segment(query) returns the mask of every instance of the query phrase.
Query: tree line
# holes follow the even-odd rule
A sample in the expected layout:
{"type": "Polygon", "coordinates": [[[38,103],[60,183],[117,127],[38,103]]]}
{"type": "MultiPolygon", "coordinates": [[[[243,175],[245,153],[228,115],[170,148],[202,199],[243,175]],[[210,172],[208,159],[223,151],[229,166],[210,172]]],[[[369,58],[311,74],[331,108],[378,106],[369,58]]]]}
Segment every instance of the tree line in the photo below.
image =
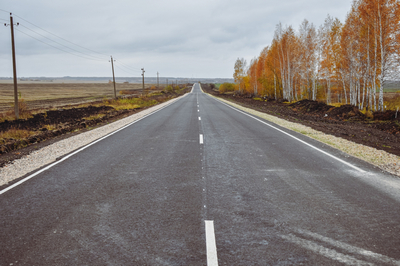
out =
{"type": "Polygon", "coordinates": [[[251,60],[248,67],[246,60],[242,58],[237,59],[234,66],[234,78],[240,93],[248,93],[256,95],[264,95],[278,99],[283,99],[290,101],[303,99],[322,100],[329,104],[336,102],[355,105],[362,109],[375,111],[384,109],[383,98],[383,91],[386,81],[399,79],[400,56],[400,0],[354,0],[343,24],[340,20],[328,15],[323,24],[318,29],[311,23],[305,19],[296,32],[292,26],[283,26],[280,22],[276,27],[272,43],[261,51],[260,55],[251,60]]]}

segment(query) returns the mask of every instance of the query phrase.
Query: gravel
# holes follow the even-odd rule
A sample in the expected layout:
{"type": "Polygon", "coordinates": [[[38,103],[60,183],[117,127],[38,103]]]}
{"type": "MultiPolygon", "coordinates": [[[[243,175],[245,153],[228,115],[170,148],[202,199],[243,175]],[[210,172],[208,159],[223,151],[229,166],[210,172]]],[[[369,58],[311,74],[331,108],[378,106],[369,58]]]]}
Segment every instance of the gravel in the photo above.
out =
{"type": "Polygon", "coordinates": [[[297,132],[310,137],[321,142],[344,152],[352,156],[359,158],[376,166],[383,170],[395,175],[400,176],[400,157],[389,153],[388,152],[352,142],[348,140],[321,132],[300,124],[295,123],[264,113],[248,108],[242,106],[220,98],[218,100],[222,101],[239,109],[274,123],[280,126],[297,132]]]}
{"type": "Polygon", "coordinates": [[[4,166],[0,169],[0,186],[4,185],[11,181],[21,177],[37,169],[54,162],[59,158],[76,150],[118,129],[143,117],[159,109],[160,109],[185,96],[183,95],[147,109],[122,119],[101,127],[73,136],[47,146],[39,150],[33,152],[28,155],[16,160],[11,163],[4,166]]]}

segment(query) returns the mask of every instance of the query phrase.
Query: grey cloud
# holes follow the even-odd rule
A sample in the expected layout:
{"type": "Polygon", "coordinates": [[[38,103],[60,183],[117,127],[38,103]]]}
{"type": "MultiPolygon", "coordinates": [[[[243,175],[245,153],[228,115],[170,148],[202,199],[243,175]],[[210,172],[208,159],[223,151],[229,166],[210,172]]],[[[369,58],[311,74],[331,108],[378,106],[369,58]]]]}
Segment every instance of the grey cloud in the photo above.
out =
{"type": "MultiPolygon", "coordinates": [[[[291,0],[282,1],[250,0],[204,0],[200,1],[174,0],[167,1],[161,0],[136,1],[122,0],[105,1],[101,0],[77,0],[61,1],[37,0],[33,2],[28,0],[5,2],[1,9],[8,10],[37,25],[68,40],[88,48],[108,55],[112,55],[134,66],[145,67],[150,71],[179,76],[199,76],[231,77],[234,61],[238,57],[251,58],[258,55],[262,48],[270,44],[276,24],[281,21],[283,25],[292,24],[296,30],[304,17],[319,27],[328,13],[343,19],[350,8],[350,0],[329,1],[305,0],[301,1],[291,0]]],[[[88,60],[70,55],[45,45],[19,33],[17,37],[18,60],[21,64],[20,73],[27,76],[41,71],[41,76],[96,76],[109,74],[107,56],[104,63],[88,60]]],[[[0,31],[0,76],[10,76],[10,50],[9,29],[3,27],[0,31]]],[[[0,11],[0,18],[8,20],[8,14],[0,11]]],[[[30,24],[22,24],[28,27],[40,31],[30,24]]],[[[48,42],[39,36],[35,36],[43,41],[48,42]]]]}

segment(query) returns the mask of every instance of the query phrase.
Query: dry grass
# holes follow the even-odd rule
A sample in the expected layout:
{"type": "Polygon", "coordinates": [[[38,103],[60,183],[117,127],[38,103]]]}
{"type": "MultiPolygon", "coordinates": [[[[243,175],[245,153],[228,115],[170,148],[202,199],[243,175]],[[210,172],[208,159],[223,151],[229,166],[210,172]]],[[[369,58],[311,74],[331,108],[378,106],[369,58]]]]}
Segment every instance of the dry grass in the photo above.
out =
{"type": "Polygon", "coordinates": [[[340,107],[346,104],[342,103],[332,103],[329,105],[336,107],[340,107]]]}
{"type": "Polygon", "coordinates": [[[153,92],[147,95],[150,97],[153,96],[159,96],[164,94],[158,91],[155,92],[153,92]]]}
{"type": "MultiPolygon", "coordinates": [[[[32,118],[32,113],[29,109],[27,103],[23,100],[25,99],[21,99],[18,103],[19,109],[19,118],[22,119],[32,118]]],[[[0,123],[6,121],[4,120],[8,120],[10,121],[15,119],[15,112],[14,105],[10,105],[12,106],[5,112],[0,113],[0,123]]]]}
{"type": "Polygon", "coordinates": [[[155,100],[151,100],[145,97],[141,97],[137,98],[129,98],[113,100],[105,100],[103,101],[104,105],[113,107],[114,109],[119,110],[130,110],[139,108],[148,107],[154,105],[158,103],[159,102],[155,100]]]}
{"type": "Polygon", "coordinates": [[[396,111],[398,107],[399,109],[400,107],[400,93],[396,92],[397,93],[385,93],[384,96],[384,105],[385,105],[387,110],[392,110],[396,111]]]}
{"type": "Polygon", "coordinates": [[[53,130],[57,129],[57,125],[55,124],[51,124],[53,125],[44,125],[43,127],[50,131],[53,130]]]}
{"type": "Polygon", "coordinates": [[[83,119],[88,120],[95,120],[103,117],[107,114],[98,114],[96,115],[92,115],[88,117],[84,117],[83,119]]]}
{"type": "Polygon", "coordinates": [[[13,139],[18,140],[25,139],[31,136],[36,134],[38,132],[33,131],[16,129],[11,129],[4,132],[0,132],[0,139],[3,143],[8,139],[13,139]]]}

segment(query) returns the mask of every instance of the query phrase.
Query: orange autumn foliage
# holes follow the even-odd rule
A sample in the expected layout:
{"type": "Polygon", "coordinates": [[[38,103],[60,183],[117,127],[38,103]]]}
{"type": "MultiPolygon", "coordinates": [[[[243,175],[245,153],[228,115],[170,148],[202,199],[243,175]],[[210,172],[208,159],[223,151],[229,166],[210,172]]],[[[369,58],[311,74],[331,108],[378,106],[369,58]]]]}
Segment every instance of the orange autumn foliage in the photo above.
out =
{"type": "Polygon", "coordinates": [[[249,66],[244,70],[245,60],[241,59],[241,68],[239,72],[235,67],[235,81],[241,89],[241,93],[260,95],[293,101],[306,98],[314,100],[323,98],[327,103],[337,102],[356,105],[362,108],[377,110],[383,110],[383,89],[387,80],[400,78],[400,4],[399,0],[355,0],[343,24],[337,18],[327,17],[323,25],[317,30],[313,24],[304,19],[297,32],[290,26],[284,28],[281,24],[277,25],[272,43],[261,51],[260,55],[251,60],[249,66]]]}

